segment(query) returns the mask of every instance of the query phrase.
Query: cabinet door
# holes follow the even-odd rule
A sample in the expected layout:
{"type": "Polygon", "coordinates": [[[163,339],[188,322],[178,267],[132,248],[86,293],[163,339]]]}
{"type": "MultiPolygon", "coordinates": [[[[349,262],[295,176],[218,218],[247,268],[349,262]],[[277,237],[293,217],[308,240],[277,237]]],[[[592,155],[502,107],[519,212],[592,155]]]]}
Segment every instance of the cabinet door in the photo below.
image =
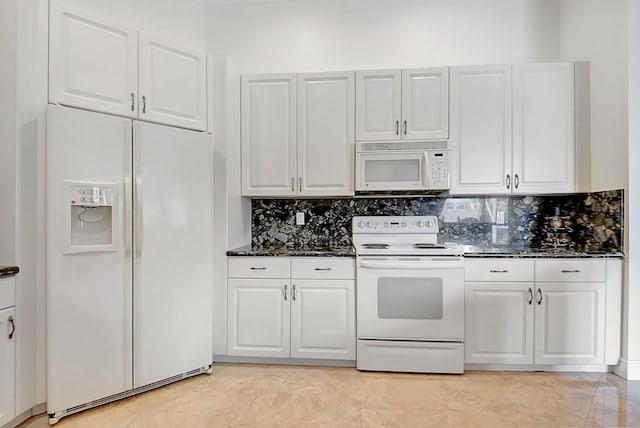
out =
{"type": "Polygon", "coordinates": [[[95,16],[57,1],[51,1],[49,51],[49,101],[58,103],[113,114],[131,117],[137,117],[137,107],[135,103],[137,95],[137,62],[138,34],[136,29],[95,16]]]}
{"type": "Polygon", "coordinates": [[[536,302],[535,327],[535,364],[604,364],[605,300],[605,285],[601,283],[539,283],[535,298],[536,302]]]}
{"type": "Polygon", "coordinates": [[[298,194],[306,196],[348,196],[354,194],[354,99],[355,95],[354,80],[354,72],[345,73],[298,74],[298,194]]]}
{"type": "Polygon", "coordinates": [[[9,337],[14,330],[15,312],[14,307],[0,311],[0,427],[15,419],[15,336],[9,337]]]}
{"type": "Polygon", "coordinates": [[[513,65],[513,193],[574,192],[575,180],[574,108],[574,65],[567,63],[513,65]]]}
{"type": "Polygon", "coordinates": [[[502,364],[533,364],[533,296],[534,284],[530,282],[514,282],[492,283],[469,282],[465,284],[465,363],[502,364]]]}
{"type": "Polygon", "coordinates": [[[187,128],[202,130],[206,130],[206,53],[177,47],[160,39],[140,32],[139,63],[139,84],[140,90],[138,115],[140,119],[187,128]]]}
{"type": "Polygon", "coordinates": [[[227,349],[229,355],[261,357],[290,357],[290,284],[288,279],[228,279],[228,344],[227,349]]]}
{"type": "Polygon", "coordinates": [[[291,324],[291,356],[295,358],[315,358],[328,359],[355,360],[355,280],[293,280],[291,324]]]}
{"type": "Polygon", "coordinates": [[[511,125],[511,67],[507,65],[451,67],[451,97],[450,130],[452,157],[451,168],[451,194],[509,193],[512,182],[511,171],[512,132],[511,125]]]}
{"type": "Polygon", "coordinates": [[[257,75],[243,76],[242,83],[242,192],[243,196],[286,196],[295,195],[297,187],[296,154],[296,74],[282,74],[280,75],[257,75]]]}
{"type": "Polygon", "coordinates": [[[403,140],[447,139],[449,134],[449,67],[438,67],[436,68],[410,69],[402,71],[402,121],[401,132],[403,140]]]}
{"type": "Polygon", "coordinates": [[[400,140],[401,102],[401,78],[402,74],[400,70],[381,70],[377,71],[356,71],[356,141],[400,140]]]}

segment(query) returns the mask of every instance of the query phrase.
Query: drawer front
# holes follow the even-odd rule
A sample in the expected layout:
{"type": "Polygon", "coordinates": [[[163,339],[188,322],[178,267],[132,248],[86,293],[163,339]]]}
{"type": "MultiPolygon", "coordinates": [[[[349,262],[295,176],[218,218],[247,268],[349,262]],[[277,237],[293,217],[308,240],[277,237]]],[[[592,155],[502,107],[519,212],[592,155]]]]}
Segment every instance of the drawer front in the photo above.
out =
{"type": "Polygon", "coordinates": [[[353,258],[313,257],[305,258],[293,258],[291,261],[291,277],[295,279],[355,279],[355,261],[353,258]]]}
{"type": "Polygon", "coordinates": [[[287,257],[228,257],[228,277],[233,278],[290,278],[290,259],[287,257]]]}
{"type": "Polygon", "coordinates": [[[15,306],[15,280],[14,276],[9,278],[0,278],[0,310],[10,307],[15,306]]]}
{"type": "Polygon", "coordinates": [[[500,282],[534,282],[534,260],[519,260],[499,258],[497,259],[469,260],[465,260],[465,281],[500,282]]]}
{"type": "Polygon", "coordinates": [[[587,260],[565,259],[560,259],[556,260],[537,260],[535,268],[535,282],[604,282],[606,279],[606,261],[602,260],[587,260]]]}

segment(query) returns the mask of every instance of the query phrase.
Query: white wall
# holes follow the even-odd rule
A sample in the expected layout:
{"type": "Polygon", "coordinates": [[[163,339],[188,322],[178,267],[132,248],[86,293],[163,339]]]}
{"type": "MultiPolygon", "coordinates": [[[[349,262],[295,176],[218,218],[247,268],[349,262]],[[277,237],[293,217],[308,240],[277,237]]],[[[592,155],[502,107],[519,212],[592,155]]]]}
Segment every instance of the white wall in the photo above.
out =
{"type": "Polygon", "coordinates": [[[560,59],[564,61],[589,61],[591,77],[591,125],[592,187],[593,191],[626,188],[627,181],[627,169],[619,167],[626,164],[627,154],[627,0],[559,0],[559,33],[560,59]]]}
{"type": "Polygon", "coordinates": [[[327,0],[319,1],[296,0],[226,4],[208,8],[208,49],[214,54],[227,54],[241,73],[322,71],[333,70],[466,64],[502,63],[555,60],[558,55],[557,37],[558,33],[557,0],[327,0]]]}

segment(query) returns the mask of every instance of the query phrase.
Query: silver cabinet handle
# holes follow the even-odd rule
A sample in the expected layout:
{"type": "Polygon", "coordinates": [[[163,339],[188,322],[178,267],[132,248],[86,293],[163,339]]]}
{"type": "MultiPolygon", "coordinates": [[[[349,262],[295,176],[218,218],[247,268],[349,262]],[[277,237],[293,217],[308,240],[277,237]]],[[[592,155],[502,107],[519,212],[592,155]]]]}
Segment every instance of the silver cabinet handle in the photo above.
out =
{"type": "Polygon", "coordinates": [[[287,296],[288,284],[287,286],[285,283],[283,292],[284,300],[287,301],[287,296]]]}
{"type": "Polygon", "coordinates": [[[8,339],[13,339],[15,331],[15,324],[13,316],[8,317],[8,321],[11,327],[11,330],[8,336],[8,339]]]}
{"type": "Polygon", "coordinates": [[[407,120],[404,120],[403,127],[404,125],[404,135],[407,135],[407,129],[408,127],[407,120]]]}
{"type": "Polygon", "coordinates": [[[296,284],[292,285],[291,297],[294,302],[296,299],[296,285],[294,285],[296,284]]]}
{"type": "Polygon", "coordinates": [[[395,123],[395,131],[396,135],[399,135],[399,123],[398,119],[395,123]]]}
{"type": "Polygon", "coordinates": [[[533,301],[533,293],[532,288],[529,288],[528,291],[528,304],[531,305],[533,301]]]}
{"type": "Polygon", "coordinates": [[[538,297],[537,304],[540,305],[541,305],[543,297],[542,295],[542,291],[539,287],[537,291],[538,297]]]}
{"type": "Polygon", "coordinates": [[[268,268],[266,267],[252,267],[249,269],[254,270],[265,270],[268,268]]]}
{"type": "Polygon", "coordinates": [[[142,98],[143,108],[142,110],[143,114],[146,114],[146,98],[143,94],[142,98]]]}
{"type": "Polygon", "coordinates": [[[291,179],[291,191],[294,192],[295,192],[295,179],[293,176],[291,179]]]}
{"type": "Polygon", "coordinates": [[[506,188],[510,190],[511,180],[510,174],[507,174],[506,179],[506,188]]]}
{"type": "Polygon", "coordinates": [[[518,189],[519,185],[519,178],[518,174],[515,174],[514,181],[515,190],[516,189],[518,189]]]}
{"type": "Polygon", "coordinates": [[[301,176],[299,179],[299,192],[302,192],[303,186],[303,180],[301,176]]]}
{"type": "Polygon", "coordinates": [[[506,270],[490,270],[490,273],[508,273],[509,271],[505,269],[506,270]]]}
{"type": "Polygon", "coordinates": [[[135,107],[135,96],[134,92],[131,92],[130,96],[131,98],[131,111],[134,111],[135,107]]]}
{"type": "Polygon", "coordinates": [[[574,269],[576,270],[563,270],[560,272],[565,273],[578,273],[581,271],[578,269],[574,269]]]}
{"type": "Polygon", "coordinates": [[[314,268],[314,270],[319,271],[331,271],[331,270],[330,266],[329,268],[314,268]]]}

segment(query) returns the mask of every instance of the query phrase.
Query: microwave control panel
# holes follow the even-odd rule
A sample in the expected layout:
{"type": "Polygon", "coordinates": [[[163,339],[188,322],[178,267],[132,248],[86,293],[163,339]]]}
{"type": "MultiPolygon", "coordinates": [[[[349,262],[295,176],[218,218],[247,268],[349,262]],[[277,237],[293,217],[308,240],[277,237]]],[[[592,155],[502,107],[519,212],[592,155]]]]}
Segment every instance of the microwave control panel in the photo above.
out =
{"type": "Polygon", "coordinates": [[[429,154],[429,167],[428,165],[429,180],[428,187],[431,189],[449,189],[449,166],[448,151],[431,151],[429,154]]]}

